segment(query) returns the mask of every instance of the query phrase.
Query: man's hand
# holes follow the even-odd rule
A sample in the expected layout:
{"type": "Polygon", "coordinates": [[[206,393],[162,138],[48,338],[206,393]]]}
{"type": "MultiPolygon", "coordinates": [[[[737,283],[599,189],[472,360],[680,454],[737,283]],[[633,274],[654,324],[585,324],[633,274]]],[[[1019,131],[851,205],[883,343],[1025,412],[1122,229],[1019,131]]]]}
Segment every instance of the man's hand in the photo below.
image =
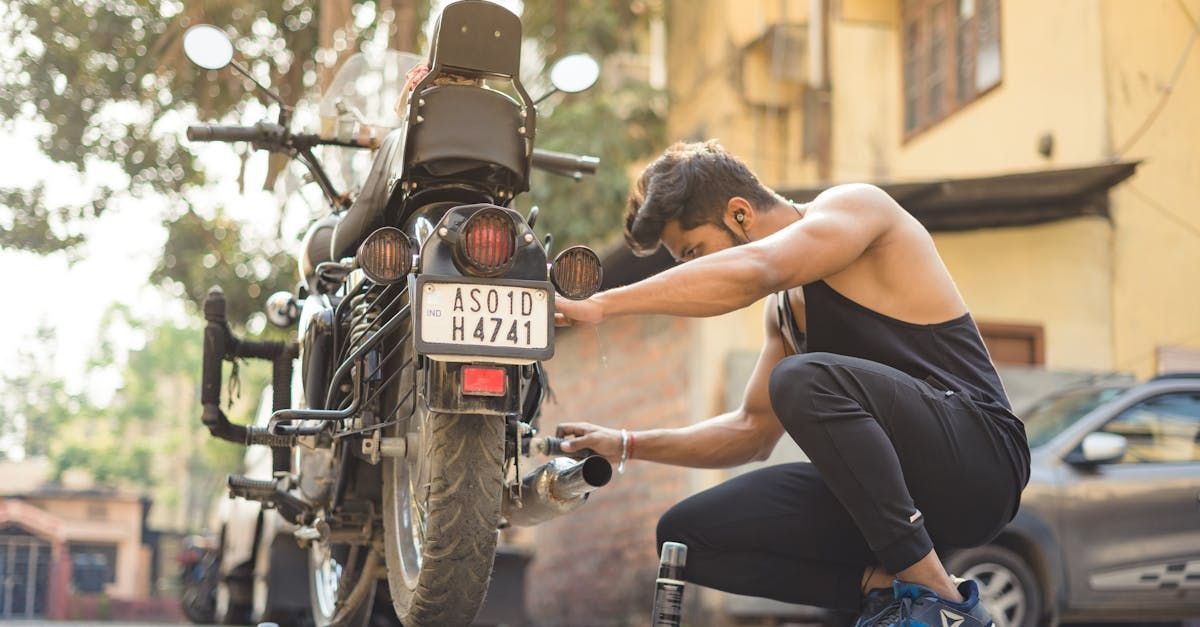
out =
{"type": "Polygon", "coordinates": [[[555,303],[556,312],[555,317],[556,326],[573,326],[577,323],[596,324],[602,322],[605,317],[603,307],[594,297],[580,301],[575,301],[564,298],[556,298],[555,303]]]}
{"type": "Polygon", "coordinates": [[[597,454],[603,456],[614,464],[620,462],[621,450],[621,431],[588,423],[565,423],[557,426],[556,433],[558,437],[574,436],[562,442],[562,449],[566,452],[572,452],[589,447],[597,454]]]}

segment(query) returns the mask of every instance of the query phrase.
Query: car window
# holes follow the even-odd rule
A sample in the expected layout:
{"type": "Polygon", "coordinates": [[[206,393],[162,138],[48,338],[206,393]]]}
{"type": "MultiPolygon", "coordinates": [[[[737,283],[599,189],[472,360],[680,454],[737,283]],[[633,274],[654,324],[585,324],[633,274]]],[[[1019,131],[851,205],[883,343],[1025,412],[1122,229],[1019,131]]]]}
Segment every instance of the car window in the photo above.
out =
{"type": "Polygon", "coordinates": [[[1125,388],[1111,387],[1107,388],[1090,388],[1074,389],[1056,393],[1041,400],[1023,414],[1029,446],[1036,447],[1046,443],[1093,410],[1123,393],[1125,388]]]}
{"type": "Polygon", "coordinates": [[[1200,461],[1200,392],[1162,394],[1145,400],[1127,409],[1103,427],[1102,431],[1124,436],[1128,443],[1126,454],[1118,463],[1175,463],[1200,461]]]}

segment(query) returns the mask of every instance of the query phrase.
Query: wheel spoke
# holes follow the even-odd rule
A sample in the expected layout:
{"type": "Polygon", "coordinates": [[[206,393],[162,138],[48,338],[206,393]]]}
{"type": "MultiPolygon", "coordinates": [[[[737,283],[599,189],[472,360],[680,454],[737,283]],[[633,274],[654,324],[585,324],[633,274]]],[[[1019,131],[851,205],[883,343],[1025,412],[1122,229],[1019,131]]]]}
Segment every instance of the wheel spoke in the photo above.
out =
{"type": "Polygon", "coordinates": [[[988,587],[991,594],[998,595],[1002,593],[1010,587],[1013,583],[1013,578],[1011,574],[1007,569],[998,568],[993,571],[993,575],[990,583],[988,587]]]}
{"type": "Polygon", "coordinates": [[[1002,613],[1008,614],[1009,610],[1022,608],[1025,600],[1023,591],[1018,587],[1014,587],[1013,589],[995,598],[992,602],[994,606],[1000,609],[1002,613]]]}

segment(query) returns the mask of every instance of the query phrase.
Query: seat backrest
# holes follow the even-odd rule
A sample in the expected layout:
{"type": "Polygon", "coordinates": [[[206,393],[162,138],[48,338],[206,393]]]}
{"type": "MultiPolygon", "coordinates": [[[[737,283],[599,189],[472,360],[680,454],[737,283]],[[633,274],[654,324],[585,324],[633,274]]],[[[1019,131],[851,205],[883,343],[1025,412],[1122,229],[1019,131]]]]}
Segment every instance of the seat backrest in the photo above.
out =
{"type": "Polygon", "coordinates": [[[519,75],[522,31],[520,19],[501,5],[485,0],[463,0],[446,6],[441,15],[435,32],[431,53],[431,67],[439,67],[470,75],[487,75],[514,79],[519,75]]]}
{"type": "Polygon", "coordinates": [[[410,120],[404,165],[406,173],[422,166],[433,175],[450,175],[485,166],[498,166],[510,172],[518,183],[527,182],[529,163],[520,105],[503,93],[487,88],[470,85],[440,85],[420,92],[416,120],[410,120]]]}

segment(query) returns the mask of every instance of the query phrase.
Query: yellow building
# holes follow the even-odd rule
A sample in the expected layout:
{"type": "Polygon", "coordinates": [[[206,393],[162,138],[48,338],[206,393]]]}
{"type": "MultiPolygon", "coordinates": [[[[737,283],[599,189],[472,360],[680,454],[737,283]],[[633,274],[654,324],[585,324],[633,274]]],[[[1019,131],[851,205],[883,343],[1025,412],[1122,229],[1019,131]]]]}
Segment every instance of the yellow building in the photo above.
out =
{"type": "Polygon", "coordinates": [[[746,159],[768,185],[799,200],[834,182],[865,181],[883,185],[935,233],[936,242],[999,361],[1037,365],[1056,370],[1125,371],[1144,377],[1161,371],[1200,367],[1200,117],[1200,46],[1193,45],[1200,22],[1200,1],[1034,0],[676,0],[668,10],[669,137],[718,140],[746,159]]]}

